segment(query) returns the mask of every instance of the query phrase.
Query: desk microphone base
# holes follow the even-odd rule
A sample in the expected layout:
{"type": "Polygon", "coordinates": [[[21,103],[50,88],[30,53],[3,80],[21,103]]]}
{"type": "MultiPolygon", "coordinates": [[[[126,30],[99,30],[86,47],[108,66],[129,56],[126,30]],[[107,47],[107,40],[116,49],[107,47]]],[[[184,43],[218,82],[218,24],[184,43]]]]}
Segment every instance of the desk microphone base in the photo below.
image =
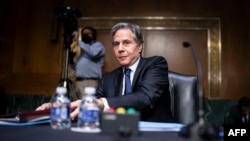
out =
{"type": "Polygon", "coordinates": [[[188,125],[182,128],[179,133],[182,136],[187,138],[198,139],[204,139],[208,140],[220,139],[219,132],[219,128],[218,128],[208,123],[206,123],[202,120],[188,125]]]}

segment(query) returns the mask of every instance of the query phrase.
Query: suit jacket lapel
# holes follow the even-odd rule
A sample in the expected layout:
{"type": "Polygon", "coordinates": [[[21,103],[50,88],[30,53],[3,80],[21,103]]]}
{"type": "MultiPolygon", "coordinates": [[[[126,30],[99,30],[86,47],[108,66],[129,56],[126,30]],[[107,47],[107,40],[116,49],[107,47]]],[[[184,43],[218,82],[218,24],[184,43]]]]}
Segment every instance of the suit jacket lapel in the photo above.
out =
{"type": "Polygon", "coordinates": [[[116,90],[115,93],[116,91],[115,95],[118,95],[116,94],[121,95],[122,95],[123,82],[122,84],[123,80],[123,71],[121,66],[117,74],[117,78],[114,79],[118,82],[114,84],[118,84],[115,86],[116,90]]]}
{"type": "Polygon", "coordinates": [[[132,84],[132,90],[133,92],[134,85],[137,80],[140,73],[143,65],[142,65],[144,61],[144,58],[141,57],[141,58],[135,72],[132,84]]]}

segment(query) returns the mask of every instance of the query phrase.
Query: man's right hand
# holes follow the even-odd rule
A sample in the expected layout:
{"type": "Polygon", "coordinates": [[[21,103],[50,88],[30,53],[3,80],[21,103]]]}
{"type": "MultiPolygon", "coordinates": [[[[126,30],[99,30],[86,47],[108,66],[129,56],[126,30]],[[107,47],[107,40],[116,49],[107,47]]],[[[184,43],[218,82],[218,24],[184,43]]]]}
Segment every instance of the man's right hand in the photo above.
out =
{"type": "Polygon", "coordinates": [[[40,106],[36,108],[36,111],[38,111],[50,109],[51,105],[51,103],[45,103],[40,106]]]}
{"type": "MultiPolygon", "coordinates": [[[[76,100],[72,102],[71,101],[70,106],[72,111],[71,112],[70,116],[72,120],[76,119],[79,113],[80,106],[81,100],[76,100]]],[[[36,107],[36,111],[46,110],[51,108],[51,103],[45,103],[43,104],[37,108],[36,107]]]]}

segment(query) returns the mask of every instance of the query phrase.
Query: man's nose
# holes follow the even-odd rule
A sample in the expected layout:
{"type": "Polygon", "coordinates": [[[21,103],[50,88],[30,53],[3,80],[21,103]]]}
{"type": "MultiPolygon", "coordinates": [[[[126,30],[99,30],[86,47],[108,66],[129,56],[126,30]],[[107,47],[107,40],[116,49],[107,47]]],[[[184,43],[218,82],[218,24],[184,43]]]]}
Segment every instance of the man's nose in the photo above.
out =
{"type": "Polygon", "coordinates": [[[124,46],[121,42],[118,46],[118,50],[124,50],[124,46]]]}

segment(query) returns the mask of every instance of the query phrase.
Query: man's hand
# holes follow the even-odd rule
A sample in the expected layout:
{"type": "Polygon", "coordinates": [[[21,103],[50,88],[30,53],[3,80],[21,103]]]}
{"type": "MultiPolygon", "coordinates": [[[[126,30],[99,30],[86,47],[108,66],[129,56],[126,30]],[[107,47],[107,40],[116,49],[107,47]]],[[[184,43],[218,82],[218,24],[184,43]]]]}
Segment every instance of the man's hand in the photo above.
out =
{"type": "MultiPolygon", "coordinates": [[[[72,111],[70,115],[70,116],[73,121],[76,117],[77,119],[77,117],[79,113],[80,106],[81,100],[77,100],[75,101],[74,101],[70,103],[70,108],[71,106],[72,111]]],[[[46,110],[51,108],[51,103],[45,103],[40,106],[36,108],[36,111],[46,110]]]]}
{"type": "Polygon", "coordinates": [[[103,112],[104,107],[104,103],[102,99],[97,99],[97,102],[99,106],[101,112],[102,110],[103,112]]]}
{"type": "Polygon", "coordinates": [[[51,105],[51,103],[45,103],[40,106],[36,108],[36,111],[38,111],[50,109],[51,105]]]}
{"type": "Polygon", "coordinates": [[[72,120],[76,119],[79,113],[80,109],[81,100],[78,100],[71,102],[70,106],[72,110],[72,111],[70,115],[70,116],[72,120]]]}
{"type": "MultiPolygon", "coordinates": [[[[72,120],[76,119],[79,113],[80,109],[81,100],[80,99],[75,101],[74,101],[70,103],[70,108],[71,106],[72,111],[70,115],[70,116],[72,120]]],[[[37,108],[36,107],[36,111],[44,110],[52,108],[51,107],[51,103],[45,103],[43,104],[37,108]]],[[[104,105],[102,99],[97,99],[98,104],[101,111],[103,111],[104,105]]]]}

